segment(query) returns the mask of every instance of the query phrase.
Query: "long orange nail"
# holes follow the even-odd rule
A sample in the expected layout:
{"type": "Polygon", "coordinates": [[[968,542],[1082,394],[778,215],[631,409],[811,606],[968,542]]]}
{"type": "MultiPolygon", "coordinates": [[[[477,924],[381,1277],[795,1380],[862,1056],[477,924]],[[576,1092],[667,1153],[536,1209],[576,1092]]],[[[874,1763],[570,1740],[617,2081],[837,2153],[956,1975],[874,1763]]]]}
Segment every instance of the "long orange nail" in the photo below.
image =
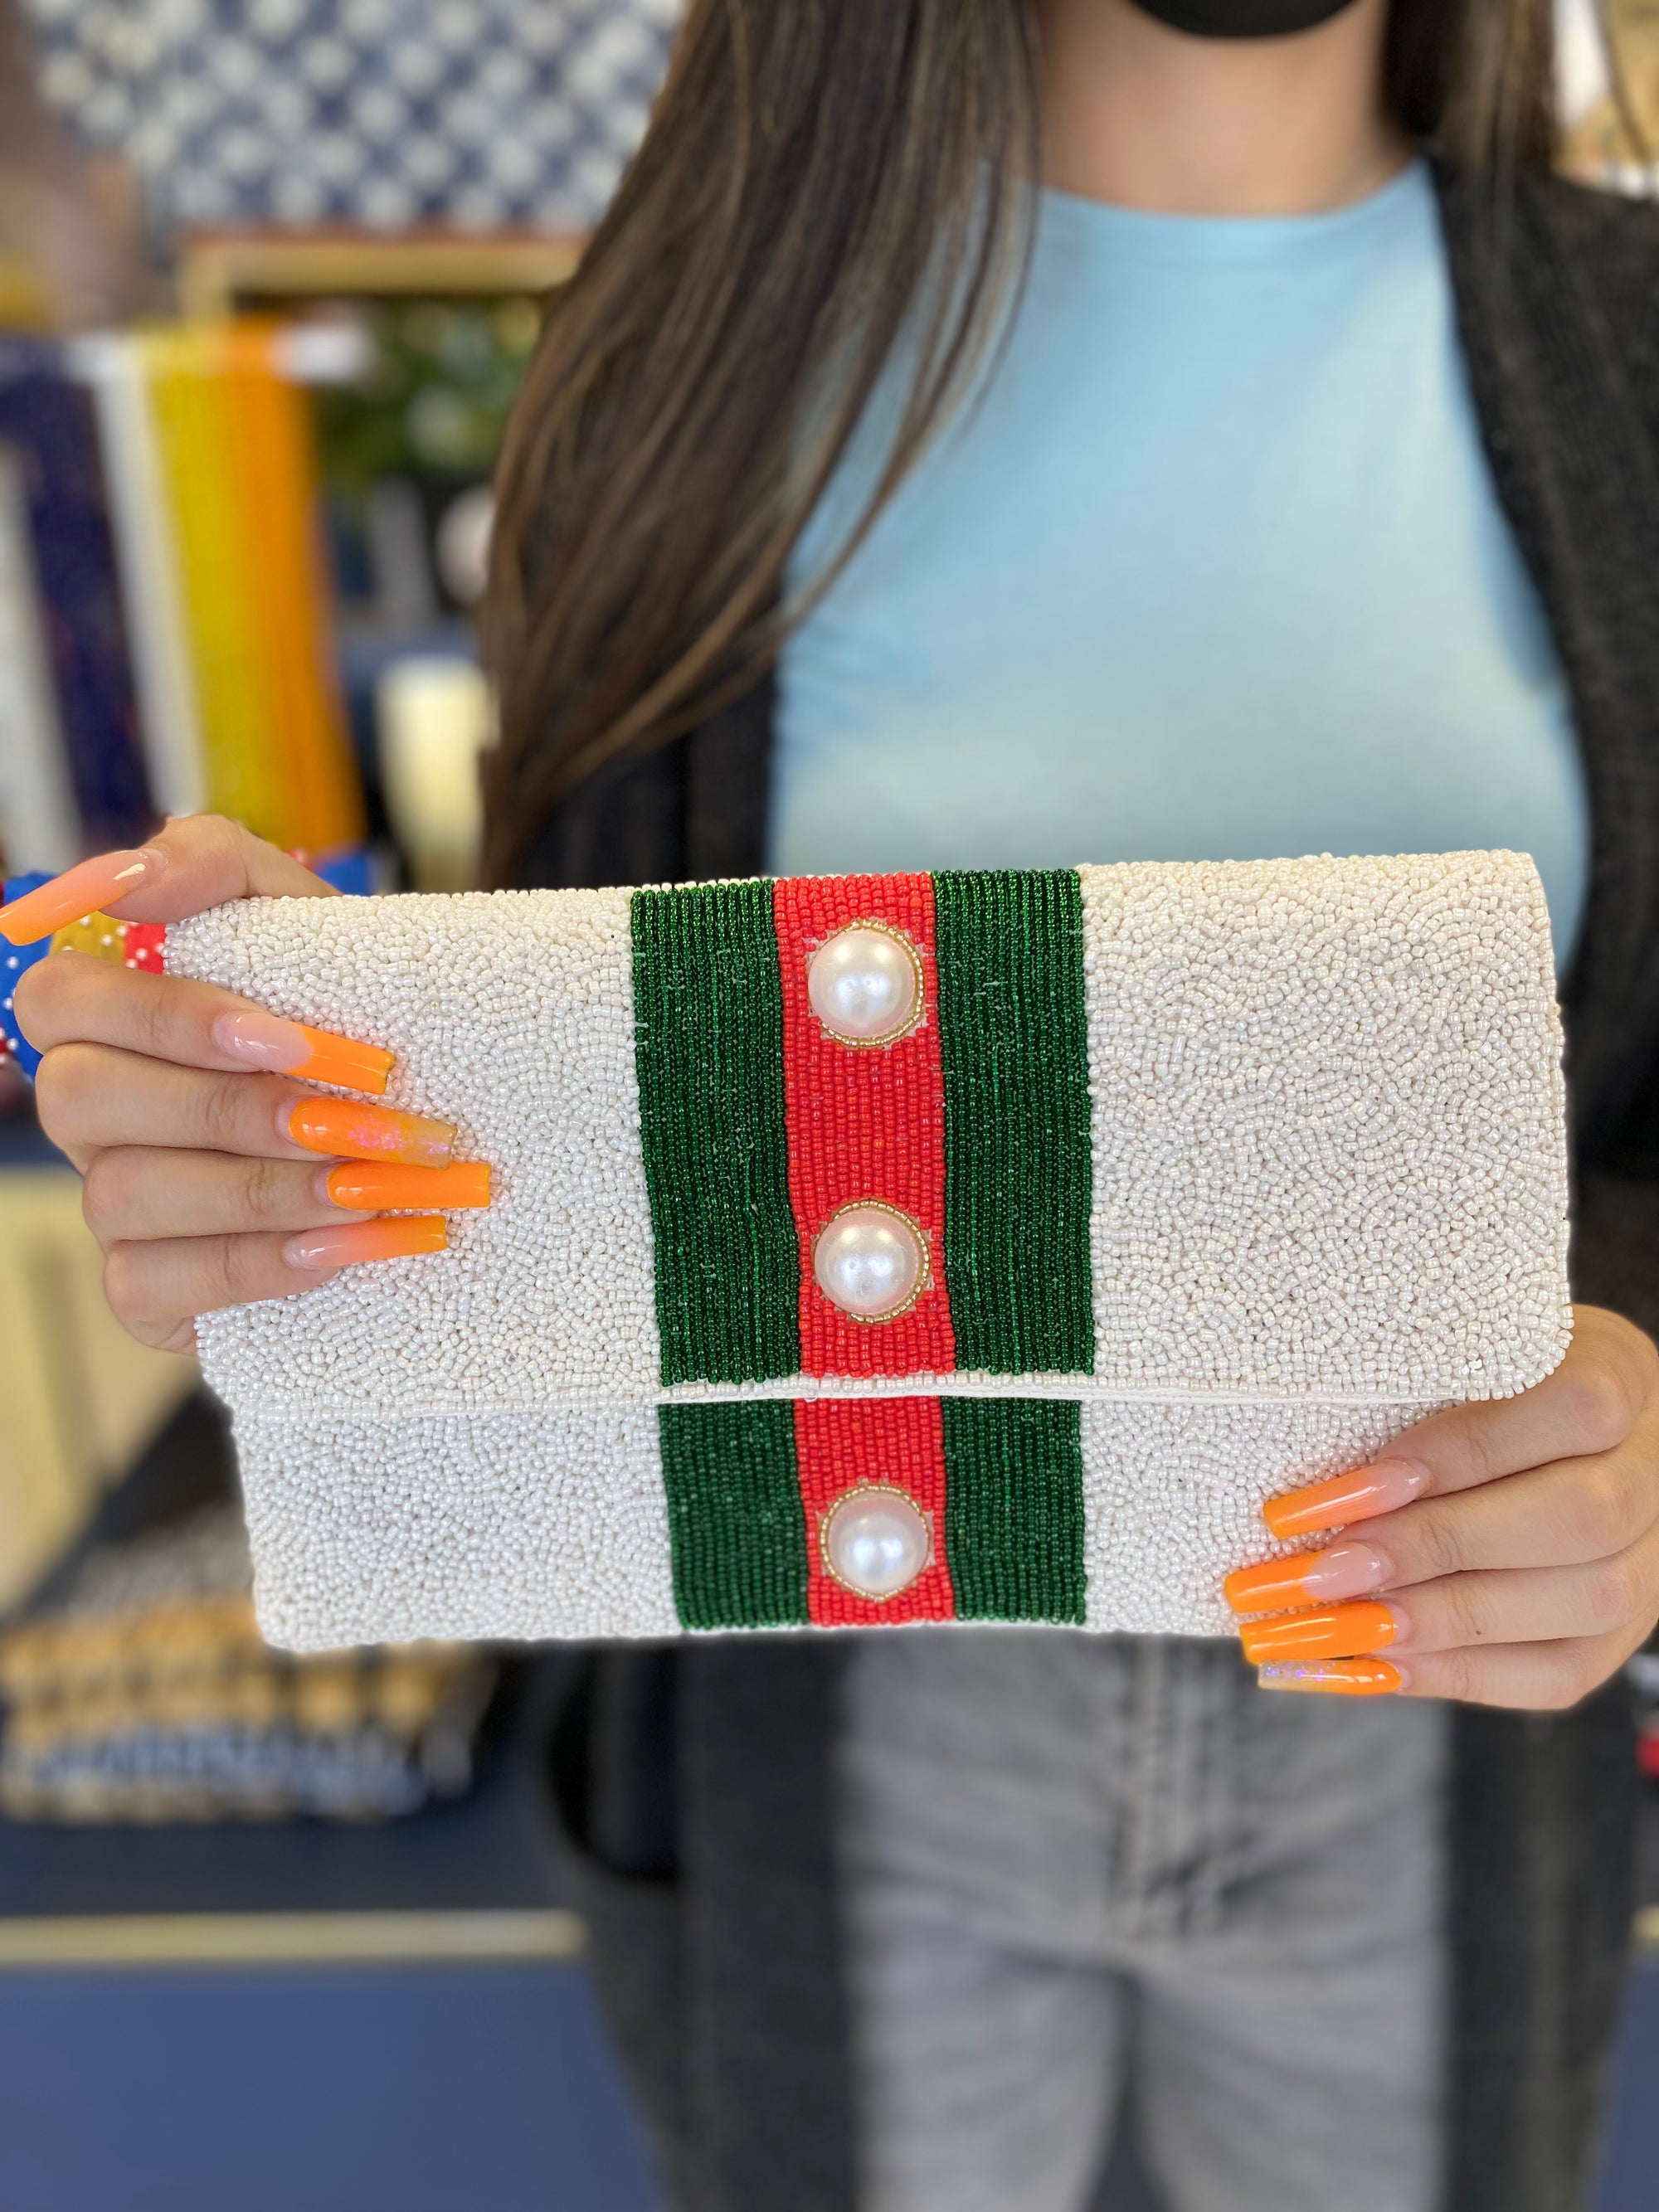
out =
{"type": "Polygon", "coordinates": [[[1401,1508],[1419,1495],[1429,1481],[1429,1470],[1419,1462],[1385,1458],[1367,1468],[1358,1469],[1266,1502],[1262,1510],[1267,1526],[1276,1538],[1288,1539],[1373,1517],[1401,1508]]]}
{"type": "Polygon", "coordinates": [[[455,1131],[453,1125],[358,1101],[320,1097],[303,1098],[278,1115],[279,1129],[290,1141],[311,1152],[349,1158],[431,1168],[448,1167],[455,1131]]]}
{"type": "Polygon", "coordinates": [[[1335,1659],[1373,1653],[1391,1644],[1404,1632],[1405,1621],[1398,1607],[1376,1601],[1360,1601],[1322,1611],[1287,1614],[1245,1626],[1240,1632],[1245,1656],[1252,1664],[1260,1664],[1276,1658],[1335,1659]]]}
{"type": "Polygon", "coordinates": [[[1224,1587],[1229,1605],[1240,1614],[1273,1612],[1344,1601],[1384,1588],[1394,1577],[1394,1565],[1379,1547],[1364,1542],[1346,1542],[1316,1553],[1281,1559],[1237,1571],[1227,1577],[1224,1587]]]}
{"type": "Polygon", "coordinates": [[[289,1237],[283,1247],[283,1256],[290,1266],[319,1272],[361,1263],[442,1251],[447,1244],[447,1226],[441,1215],[419,1215],[304,1231],[289,1237]]]}
{"type": "Polygon", "coordinates": [[[438,1208],[453,1210],[485,1207],[490,1203],[490,1167],[483,1162],[455,1163],[441,1170],[373,1163],[337,1165],[325,1172],[325,1190],[330,1201],[342,1207],[368,1211],[438,1208]]]}
{"type": "Polygon", "coordinates": [[[155,848],[119,851],[83,861],[0,910],[0,933],[15,946],[33,943],[100,908],[112,905],[159,875],[167,865],[167,854],[155,848]]]}
{"type": "Polygon", "coordinates": [[[1258,1685],[1265,1690],[1282,1692],[1310,1692],[1359,1697],[1390,1694],[1406,1686],[1402,1669],[1384,1658],[1267,1664],[1258,1670],[1258,1685]]]}
{"type": "Polygon", "coordinates": [[[291,1073],[301,1079],[380,1095],[396,1057],[390,1051],[257,1010],[218,1015],[212,1025],[213,1042],[227,1056],[246,1066],[291,1073]]]}

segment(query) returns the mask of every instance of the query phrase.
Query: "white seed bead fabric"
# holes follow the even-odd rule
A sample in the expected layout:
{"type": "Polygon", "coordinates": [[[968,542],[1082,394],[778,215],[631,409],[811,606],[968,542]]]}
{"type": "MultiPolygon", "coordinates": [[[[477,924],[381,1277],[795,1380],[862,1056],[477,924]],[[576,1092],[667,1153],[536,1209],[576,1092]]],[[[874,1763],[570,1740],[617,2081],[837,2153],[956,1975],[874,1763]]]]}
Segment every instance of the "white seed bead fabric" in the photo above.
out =
{"type": "Polygon", "coordinates": [[[659,1376],[653,1246],[639,1133],[629,892],[620,890],[246,901],[217,908],[168,931],[168,972],[215,981],[285,1015],[395,1052],[385,1103],[458,1123],[455,1158],[491,1164],[492,1205],[448,1215],[449,1250],[342,1272],[304,1297],[205,1316],[199,1331],[208,1376],[234,1406],[394,1414],[649,1401],[659,1376]]]}
{"type": "Polygon", "coordinates": [[[254,1599],[262,1631],[271,1643],[294,1650],[423,1638],[527,1640],[678,1634],[655,1407],[642,1404],[606,1410],[398,1419],[378,1415],[316,1419],[240,1407],[234,1421],[254,1564],[254,1599]]]}
{"type": "Polygon", "coordinates": [[[1094,1164],[1092,1243],[1097,1384],[1246,1393],[1423,1399],[1506,1396],[1533,1384],[1559,1362],[1569,1334],[1565,1102],[1549,920],[1538,874],[1527,856],[1498,852],[1391,858],[1082,867],[1094,1164]]]}
{"type": "Polygon", "coordinates": [[[1094,1170],[1091,1230],[1097,1349],[1093,1375],[791,1377],[755,1384],[660,1387],[651,1221],[641,1148],[628,890],[239,902],[171,929],[168,970],[222,984],[283,1014],[393,1051],[386,1103],[458,1123],[457,1156],[492,1164],[494,1204],[450,1216],[448,1251],[346,1271],[304,1295],[204,1316],[199,1330],[207,1377],[234,1413],[264,1628],[295,1649],[408,1638],[656,1636],[677,1631],[655,1407],[682,1400],[945,1394],[1067,1397],[1083,1401],[1088,1626],[1103,1631],[1227,1633],[1221,1576],[1272,1551],[1258,1513],[1263,1498],[1360,1462],[1433,1405],[1524,1389],[1556,1365],[1569,1340],[1565,1115],[1548,922],[1534,870],[1522,855],[1482,854],[1081,869],[1094,1170]]]}
{"type": "Polygon", "coordinates": [[[1086,1627],[1107,1632],[1227,1636],[1238,1626],[1220,1589],[1224,1573],[1307,1547],[1272,1540],[1260,1515],[1266,1498],[1369,1462],[1401,1430],[1437,1408],[1430,1403],[1366,1406],[1236,1401],[1139,1403],[1094,1399],[1082,1406],[1086,1627]]]}

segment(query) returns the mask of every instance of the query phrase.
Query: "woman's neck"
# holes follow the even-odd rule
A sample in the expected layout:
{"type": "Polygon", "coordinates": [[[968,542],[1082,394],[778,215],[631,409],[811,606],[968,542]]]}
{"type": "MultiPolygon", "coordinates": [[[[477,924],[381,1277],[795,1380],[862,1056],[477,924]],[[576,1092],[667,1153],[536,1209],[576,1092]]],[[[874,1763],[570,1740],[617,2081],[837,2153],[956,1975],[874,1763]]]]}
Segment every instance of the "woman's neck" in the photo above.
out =
{"type": "Polygon", "coordinates": [[[1312,213],[1343,206],[1376,190],[1411,157],[1411,143],[1385,106],[1382,59],[1388,0],[1356,0],[1323,25],[1294,36],[1257,40],[1201,40],[1172,31],[1126,0],[1037,0],[1043,51],[1048,184],[1071,193],[1135,208],[1179,214],[1263,216],[1312,213]]]}

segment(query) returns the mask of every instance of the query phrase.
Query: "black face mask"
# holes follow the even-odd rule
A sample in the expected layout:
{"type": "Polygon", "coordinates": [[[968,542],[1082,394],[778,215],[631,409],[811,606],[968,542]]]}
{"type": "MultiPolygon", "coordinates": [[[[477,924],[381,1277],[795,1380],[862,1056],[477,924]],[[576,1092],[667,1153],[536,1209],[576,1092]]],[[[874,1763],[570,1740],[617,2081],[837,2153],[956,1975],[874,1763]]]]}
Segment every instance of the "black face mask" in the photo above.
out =
{"type": "Polygon", "coordinates": [[[1144,12],[1179,32],[1197,37],[1224,40],[1251,40],[1287,35],[1305,31],[1339,15],[1353,0],[1134,0],[1144,12]]]}

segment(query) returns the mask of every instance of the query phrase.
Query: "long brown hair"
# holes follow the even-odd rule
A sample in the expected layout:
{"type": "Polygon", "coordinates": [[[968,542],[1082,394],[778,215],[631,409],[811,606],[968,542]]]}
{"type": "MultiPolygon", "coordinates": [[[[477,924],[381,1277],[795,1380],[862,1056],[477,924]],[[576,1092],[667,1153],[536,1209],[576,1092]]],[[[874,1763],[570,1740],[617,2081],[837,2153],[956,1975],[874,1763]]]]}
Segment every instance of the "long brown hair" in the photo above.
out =
{"type": "MultiPolygon", "coordinates": [[[[999,326],[1023,264],[1042,137],[1036,39],[1030,0],[693,0],[647,136],[576,275],[554,304],[503,446],[484,641],[501,693],[501,738],[487,766],[489,879],[507,880],[538,825],[574,784],[615,755],[671,740],[756,678],[807,602],[781,605],[786,562],[904,331],[908,389],[884,467],[843,560],[969,380],[999,326]]],[[[1393,0],[1385,54],[1389,99],[1406,129],[1449,162],[1494,173],[1549,160],[1553,137],[1552,0],[1393,0]]]]}

